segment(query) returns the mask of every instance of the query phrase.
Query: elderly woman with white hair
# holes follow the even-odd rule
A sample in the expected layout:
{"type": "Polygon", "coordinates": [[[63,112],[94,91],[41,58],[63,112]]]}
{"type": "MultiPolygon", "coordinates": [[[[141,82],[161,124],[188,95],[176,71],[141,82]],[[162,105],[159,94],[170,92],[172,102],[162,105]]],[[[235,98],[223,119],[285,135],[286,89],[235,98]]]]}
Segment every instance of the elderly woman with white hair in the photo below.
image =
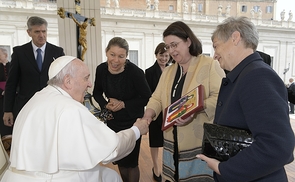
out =
{"type": "Polygon", "coordinates": [[[247,17],[230,17],[220,24],[213,33],[212,37],[213,47],[215,51],[214,58],[219,61],[221,67],[229,72],[222,81],[218,98],[214,123],[221,125],[248,130],[251,132],[255,141],[248,147],[226,161],[219,161],[215,159],[207,157],[201,154],[196,156],[207,162],[208,166],[215,171],[214,178],[216,182],[241,181],[270,182],[271,181],[287,182],[288,181],[284,166],[293,161],[294,141],[294,135],[290,123],[287,98],[287,92],[284,84],[282,80],[270,66],[264,63],[262,57],[255,51],[258,45],[259,39],[258,33],[254,24],[247,17]]]}

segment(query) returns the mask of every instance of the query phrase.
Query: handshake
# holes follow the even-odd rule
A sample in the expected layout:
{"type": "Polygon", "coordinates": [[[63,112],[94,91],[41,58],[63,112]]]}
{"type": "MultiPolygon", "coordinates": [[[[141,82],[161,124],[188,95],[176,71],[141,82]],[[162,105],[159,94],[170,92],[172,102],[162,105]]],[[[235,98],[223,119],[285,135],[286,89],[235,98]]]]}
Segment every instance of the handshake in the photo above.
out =
{"type": "Polygon", "coordinates": [[[149,129],[150,120],[149,122],[147,119],[140,118],[139,117],[133,125],[136,126],[139,130],[141,135],[146,135],[148,133],[149,129]]]}

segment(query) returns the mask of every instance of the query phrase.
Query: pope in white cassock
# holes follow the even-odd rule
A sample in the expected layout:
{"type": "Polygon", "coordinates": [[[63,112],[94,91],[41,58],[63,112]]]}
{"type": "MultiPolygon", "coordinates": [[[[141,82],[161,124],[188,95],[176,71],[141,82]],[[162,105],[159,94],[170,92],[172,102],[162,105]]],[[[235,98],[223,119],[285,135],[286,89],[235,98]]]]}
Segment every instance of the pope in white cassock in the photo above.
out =
{"type": "Polygon", "coordinates": [[[10,157],[11,165],[2,178],[1,182],[86,182],[114,182],[121,181],[120,176],[113,170],[102,166],[98,163],[106,163],[118,160],[129,154],[133,150],[136,141],[142,134],[147,134],[149,123],[145,120],[138,119],[134,126],[128,129],[115,133],[99,120],[82,104],[86,90],[91,86],[89,70],[84,62],[72,56],[62,56],[54,61],[49,68],[49,77],[48,86],[39,92],[37,92],[23,108],[16,119],[13,132],[11,152],[10,157]]]}

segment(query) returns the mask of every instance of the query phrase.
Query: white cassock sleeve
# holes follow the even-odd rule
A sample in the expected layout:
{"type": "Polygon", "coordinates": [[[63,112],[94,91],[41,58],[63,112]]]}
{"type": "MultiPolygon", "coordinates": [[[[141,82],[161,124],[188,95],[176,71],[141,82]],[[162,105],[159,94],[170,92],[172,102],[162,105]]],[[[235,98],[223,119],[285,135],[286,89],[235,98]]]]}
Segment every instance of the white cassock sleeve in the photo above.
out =
{"type": "Polygon", "coordinates": [[[116,133],[109,128],[102,122],[96,119],[87,109],[85,110],[76,109],[71,108],[70,110],[64,111],[60,117],[59,121],[58,138],[58,145],[59,161],[60,169],[73,169],[79,170],[92,168],[105,159],[110,156],[116,157],[121,151],[119,150],[127,150],[128,146],[117,147],[120,146],[120,135],[116,133]]]}
{"type": "Polygon", "coordinates": [[[131,153],[135,146],[136,142],[136,137],[134,131],[131,129],[125,129],[127,130],[123,130],[117,133],[119,137],[119,142],[117,147],[115,151],[105,159],[102,161],[104,164],[115,161],[119,160],[131,153]]]}
{"type": "MultiPolygon", "coordinates": [[[[72,164],[71,160],[78,160],[77,163],[78,166],[84,165],[88,169],[87,164],[90,166],[96,165],[100,162],[107,163],[119,160],[131,153],[135,146],[136,142],[136,136],[133,130],[129,129],[123,130],[117,133],[113,131],[102,122],[98,120],[87,110],[87,113],[84,113],[82,117],[80,116],[74,117],[72,116],[80,112],[75,112],[71,111],[69,114],[64,113],[62,117],[69,122],[65,125],[59,125],[64,127],[61,131],[69,130],[70,135],[66,133],[64,144],[65,148],[69,145],[68,142],[71,141],[72,142],[73,150],[76,148],[73,154],[64,154],[67,159],[71,156],[74,157],[70,160],[67,161],[72,164]],[[76,122],[64,118],[75,118],[76,122]],[[83,122],[79,122],[80,119],[83,118],[83,122]],[[75,126],[72,124],[74,123],[78,124],[75,126]],[[79,156],[79,160],[78,158],[74,156],[79,156]]],[[[59,151],[66,151],[66,149],[62,149],[59,151]]]]}

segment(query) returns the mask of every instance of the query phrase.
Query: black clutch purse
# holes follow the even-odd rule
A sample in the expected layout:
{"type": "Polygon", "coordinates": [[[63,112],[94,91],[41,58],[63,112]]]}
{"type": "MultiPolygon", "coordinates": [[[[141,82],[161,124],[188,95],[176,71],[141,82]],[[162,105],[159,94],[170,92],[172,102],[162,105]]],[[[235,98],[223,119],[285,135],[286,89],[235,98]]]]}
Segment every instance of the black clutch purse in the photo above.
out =
{"type": "Polygon", "coordinates": [[[105,108],[101,109],[98,108],[94,106],[93,102],[92,101],[92,96],[91,94],[87,92],[84,97],[84,104],[88,109],[95,117],[99,119],[105,123],[107,123],[108,120],[114,119],[114,118],[111,111],[105,108]]]}
{"type": "Polygon", "coordinates": [[[250,146],[254,141],[254,140],[250,132],[251,131],[240,129],[218,125],[216,124],[204,123],[203,128],[204,126],[204,132],[202,144],[202,153],[208,157],[217,159],[217,160],[221,161],[225,161],[234,156],[245,148],[250,146]]]}

